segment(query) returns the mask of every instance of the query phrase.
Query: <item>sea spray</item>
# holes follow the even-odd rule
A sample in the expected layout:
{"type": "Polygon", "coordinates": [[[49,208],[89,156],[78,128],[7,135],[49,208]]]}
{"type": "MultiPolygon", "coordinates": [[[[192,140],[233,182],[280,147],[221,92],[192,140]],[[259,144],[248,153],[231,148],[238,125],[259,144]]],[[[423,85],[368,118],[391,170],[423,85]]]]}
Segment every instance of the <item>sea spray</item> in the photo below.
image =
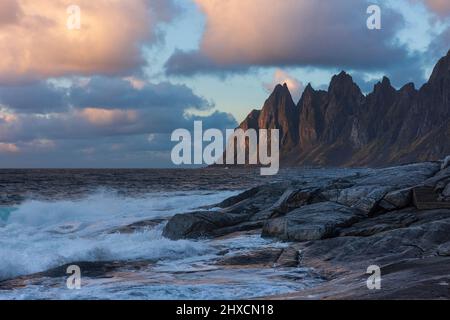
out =
{"type": "Polygon", "coordinates": [[[159,261],[212,254],[213,250],[208,244],[194,241],[171,241],[162,237],[162,224],[150,229],[128,234],[113,233],[113,229],[138,221],[160,218],[167,218],[181,211],[222,200],[235,192],[227,192],[212,194],[201,192],[163,194],[157,193],[138,198],[120,197],[115,194],[101,192],[79,200],[41,201],[33,200],[27,201],[13,209],[2,208],[3,226],[0,233],[0,280],[43,271],[72,262],[83,261],[135,260],[141,259],[159,261]]]}

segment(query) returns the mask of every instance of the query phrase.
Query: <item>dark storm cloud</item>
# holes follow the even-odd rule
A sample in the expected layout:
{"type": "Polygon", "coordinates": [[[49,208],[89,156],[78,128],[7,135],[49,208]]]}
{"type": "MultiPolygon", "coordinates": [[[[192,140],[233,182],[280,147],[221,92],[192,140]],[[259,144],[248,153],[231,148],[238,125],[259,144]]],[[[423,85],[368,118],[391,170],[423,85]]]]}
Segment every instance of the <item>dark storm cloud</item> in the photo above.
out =
{"type": "Polygon", "coordinates": [[[176,85],[168,83],[146,84],[138,88],[133,85],[133,80],[126,80],[118,78],[111,78],[97,77],[90,80],[88,84],[84,86],[76,86],[71,89],[69,93],[71,104],[79,108],[88,107],[119,108],[162,108],[177,109],[189,107],[193,107],[197,109],[208,109],[213,106],[203,98],[195,95],[191,89],[184,85],[176,85]]]}
{"type": "Polygon", "coordinates": [[[81,85],[75,85],[69,88],[56,87],[50,82],[41,82],[18,86],[0,86],[0,104],[21,113],[34,113],[65,112],[69,107],[78,108],[97,107],[109,109],[166,109],[170,110],[192,108],[199,110],[207,110],[213,108],[212,103],[197,95],[188,87],[184,85],[175,85],[167,82],[155,84],[142,84],[143,86],[138,88],[133,85],[133,79],[127,80],[119,78],[96,77],[81,85]]]}
{"type": "Polygon", "coordinates": [[[174,144],[170,139],[171,132],[176,129],[181,128],[192,130],[195,119],[203,121],[205,129],[213,127],[222,130],[236,128],[237,122],[231,115],[220,112],[205,116],[185,117],[180,113],[172,113],[172,117],[158,117],[154,114],[140,110],[137,114],[136,121],[127,123],[126,119],[118,119],[113,123],[108,123],[100,126],[89,122],[78,114],[64,114],[47,118],[34,115],[22,115],[12,122],[0,123],[0,134],[4,148],[0,148],[0,167],[152,167],[171,167],[170,152],[174,144]]]}
{"type": "Polygon", "coordinates": [[[0,104],[21,112],[31,113],[36,112],[41,113],[45,113],[65,110],[67,106],[67,90],[60,88],[58,88],[51,84],[46,82],[40,82],[36,83],[18,86],[0,86],[0,104]]]}

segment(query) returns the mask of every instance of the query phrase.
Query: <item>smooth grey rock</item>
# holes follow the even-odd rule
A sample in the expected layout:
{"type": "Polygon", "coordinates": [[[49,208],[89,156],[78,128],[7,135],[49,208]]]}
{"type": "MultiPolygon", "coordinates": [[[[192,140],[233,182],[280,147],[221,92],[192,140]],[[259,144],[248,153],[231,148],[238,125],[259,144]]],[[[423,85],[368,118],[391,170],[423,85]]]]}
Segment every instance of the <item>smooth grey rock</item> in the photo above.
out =
{"type": "Polygon", "coordinates": [[[235,255],[227,256],[219,260],[216,264],[220,265],[235,266],[251,266],[266,265],[273,266],[277,261],[284,249],[268,248],[269,249],[263,249],[257,250],[235,255]]]}
{"type": "Polygon", "coordinates": [[[112,234],[115,233],[129,234],[134,233],[134,232],[143,230],[156,227],[158,225],[166,221],[165,219],[152,219],[150,220],[146,220],[138,222],[122,227],[116,228],[109,232],[112,234]]]}
{"type": "Polygon", "coordinates": [[[331,202],[324,202],[305,206],[288,213],[286,216],[269,220],[264,226],[262,235],[268,237],[275,237],[282,240],[297,241],[304,241],[322,239],[335,235],[340,227],[348,226],[361,219],[363,215],[358,209],[352,208],[331,202]]]}
{"type": "Polygon", "coordinates": [[[284,268],[291,267],[297,267],[299,263],[299,248],[294,245],[292,245],[287,248],[283,249],[283,250],[278,259],[276,262],[276,267],[284,268]]]}
{"type": "Polygon", "coordinates": [[[450,182],[445,188],[442,193],[443,196],[447,198],[450,197],[450,182]]]}
{"type": "Polygon", "coordinates": [[[223,208],[222,212],[255,214],[273,207],[283,196],[287,190],[291,188],[291,182],[283,182],[281,183],[273,183],[254,188],[251,192],[245,192],[233,198],[233,200],[227,200],[216,206],[223,208]],[[233,205],[226,207],[223,205],[233,203],[233,205]],[[244,200],[237,201],[242,198],[244,200]]]}
{"type": "Polygon", "coordinates": [[[187,238],[194,239],[198,238],[211,237],[215,236],[218,229],[234,226],[248,221],[249,216],[245,214],[240,214],[216,212],[192,212],[194,213],[178,214],[171,218],[163,230],[163,236],[170,239],[175,240],[183,239],[187,238]]]}
{"type": "Polygon", "coordinates": [[[420,183],[420,185],[425,186],[431,187],[435,187],[442,181],[447,181],[450,177],[450,167],[448,167],[438,172],[433,176],[420,183]]]}
{"type": "Polygon", "coordinates": [[[363,186],[358,186],[342,190],[339,195],[338,199],[338,203],[358,209],[368,214],[372,213],[375,210],[378,203],[393,187],[386,186],[376,187],[375,186],[363,186]]]}
{"type": "Polygon", "coordinates": [[[320,194],[324,199],[329,201],[338,202],[338,200],[342,190],[351,188],[355,185],[349,180],[351,179],[339,179],[335,181],[334,181],[327,186],[327,187],[323,188],[320,194]]]}
{"type": "Polygon", "coordinates": [[[396,262],[404,259],[419,258],[433,253],[441,244],[450,242],[450,218],[441,220],[426,222],[420,222],[417,224],[413,224],[406,228],[400,228],[380,233],[367,237],[338,237],[314,242],[304,249],[302,255],[302,260],[308,267],[319,261],[326,261],[329,263],[341,263],[346,264],[357,262],[357,263],[364,262],[368,266],[372,264],[396,262]]]}
{"type": "Polygon", "coordinates": [[[440,245],[437,250],[438,255],[443,256],[450,256],[450,242],[446,242],[446,243],[440,245]]]}
{"type": "Polygon", "coordinates": [[[442,162],[441,166],[441,170],[443,170],[450,166],[450,155],[446,157],[442,162]]]}
{"type": "Polygon", "coordinates": [[[397,211],[388,213],[369,219],[365,219],[361,221],[356,223],[350,227],[342,230],[339,235],[341,237],[355,236],[364,237],[371,236],[383,232],[395,229],[408,227],[415,222],[419,220],[415,213],[408,211],[402,212],[397,211]]]}
{"type": "Polygon", "coordinates": [[[302,188],[292,193],[280,206],[280,210],[286,213],[294,209],[313,203],[318,202],[326,200],[320,195],[321,189],[317,187],[310,187],[308,188],[302,188]]]}
{"type": "Polygon", "coordinates": [[[437,162],[427,162],[425,163],[419,163],[375,170],[371,171],[368,175],[363,176],[354,180],[355,185],[390,186],[395,187],[395,189],[401,189],[415,186],[432,177],[438,172],[440,167],[437,162]]]}
{"type": "Polygon", "coordinates": [[[391,210],[404,208],[410,205],[412,201],[412,188],[406,188],[404,189],[392,191],[386,194],[379,204],[380,206],[381,207],[389,211],[391,210]]]}

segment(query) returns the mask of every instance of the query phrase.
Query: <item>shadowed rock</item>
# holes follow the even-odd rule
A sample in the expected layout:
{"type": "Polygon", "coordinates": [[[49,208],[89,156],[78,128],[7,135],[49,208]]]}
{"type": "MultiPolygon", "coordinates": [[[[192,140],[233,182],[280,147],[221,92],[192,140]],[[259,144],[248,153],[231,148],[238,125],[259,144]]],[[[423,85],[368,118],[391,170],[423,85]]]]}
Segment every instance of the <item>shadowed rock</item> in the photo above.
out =
{"type": "Polygon", "coordinates": [[[264,226],[262,235],[268,237],[276,237],[282,240],[299,241],[315,240],[327,238],[336,234],[339,228],[351,225],[362,218],[363,216],[360,210],[352,208],[331,202],[324,202],[303,207],[299,209],[289,212],[286,216],[269,220],[264,226]]]}
{"type": "Polygon", "coordinates": [[[173,240],[203,238],[224,235],[218,230],[233,226],[248,221],[250,215],[244,214],[213,212],[194,212],[192,213],[175,215],[169,222],[164,229],[163,236],[173,240]]]}

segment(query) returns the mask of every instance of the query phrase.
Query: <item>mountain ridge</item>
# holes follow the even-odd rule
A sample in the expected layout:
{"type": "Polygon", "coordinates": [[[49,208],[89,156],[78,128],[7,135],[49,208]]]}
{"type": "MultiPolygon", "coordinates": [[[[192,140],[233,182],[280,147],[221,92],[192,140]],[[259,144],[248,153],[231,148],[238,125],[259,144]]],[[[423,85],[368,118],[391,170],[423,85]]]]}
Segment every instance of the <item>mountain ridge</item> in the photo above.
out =
{"type": "Polygon", "coordinates": [[[373,91],[364,95],[351,76],[344,71],[332,77],[327,91],[314,89],[311,84],[307,85],[298,103],[294,102],[286,84],[277,86],[264,104],[261,110],[253,110],[238,128],[245,129],[280,129],[280,163],[285,166],[368,166],[375,167],[420,161],[439,160],[450,153],[450,51],[436,64],[428,81],[420,89],[416,89],[414,83],[406,84],[398,90],[392,86],[389,78],[385,77],[375,85],[373,91]]]}

